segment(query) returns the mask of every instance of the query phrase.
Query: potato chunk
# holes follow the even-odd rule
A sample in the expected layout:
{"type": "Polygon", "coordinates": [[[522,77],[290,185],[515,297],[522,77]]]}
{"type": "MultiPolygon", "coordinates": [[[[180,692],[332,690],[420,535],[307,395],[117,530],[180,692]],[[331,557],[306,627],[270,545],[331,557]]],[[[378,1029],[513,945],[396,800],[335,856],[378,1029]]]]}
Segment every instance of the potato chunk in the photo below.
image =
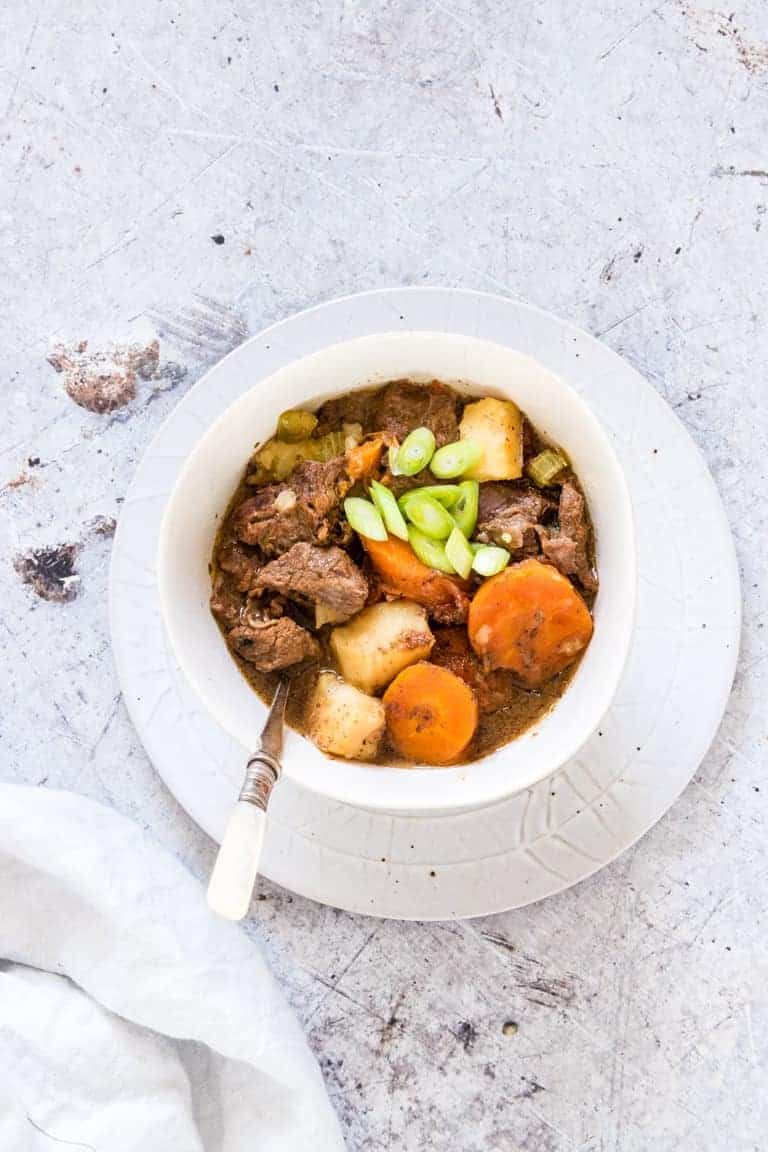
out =
{"type": "Polygon", "coordinates": [[[483,456],[479,464],[464,477],[479,481],[517,479],[522,475],[523,463],[523,421],[521,412],[513,402],[490,398],[484,398],[465,407],[460,426],[460,439],[470,439],[483,446],[483,456]]]}
{"type": "Polygon", "coordinates": [[[319,676],[310,705],[307,724],[307,734],[322,751],[349,759],[368,760],[375,756],[385,727],[385,711],[381,700],[365,694],[332,672],[323,670],[319,676]]]}
{"type": "Polygon", "coordinates": [[[434,637],[429,627],[425,609],[411,601],[401,599],[377,604],[365,609],[346,625],[332,629],[330,645],[343,678],[365,692],[374,693],[387,686],[402,669],[418,661],[427,659],[434,643],[434,637]]]}

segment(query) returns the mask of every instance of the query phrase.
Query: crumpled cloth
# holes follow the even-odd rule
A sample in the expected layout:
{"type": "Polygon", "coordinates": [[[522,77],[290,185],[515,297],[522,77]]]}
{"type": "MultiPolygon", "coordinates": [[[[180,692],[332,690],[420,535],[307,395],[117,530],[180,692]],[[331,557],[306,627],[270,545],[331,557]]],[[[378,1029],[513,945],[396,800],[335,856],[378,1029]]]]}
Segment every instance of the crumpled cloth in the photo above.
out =
{"type": "Polygon", "coordinates": [[[316,1063],[297,1023],[258,950],[238,927],[218,919],[208,910],[200,884],[140,829],[115,812],[75,794],[0,783],[0,1152],[89,1152],[343,1152],[343,1140],[316,1063]]]}

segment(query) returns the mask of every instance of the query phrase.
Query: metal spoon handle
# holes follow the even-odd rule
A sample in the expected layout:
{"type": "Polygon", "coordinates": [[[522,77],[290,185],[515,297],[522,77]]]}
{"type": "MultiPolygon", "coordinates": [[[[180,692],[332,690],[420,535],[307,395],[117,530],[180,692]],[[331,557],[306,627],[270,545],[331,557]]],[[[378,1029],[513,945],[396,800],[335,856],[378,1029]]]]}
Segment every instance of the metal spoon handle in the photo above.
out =
{"type": "Polygon", "coordinates": [[[258,870],[266,827],[266,812],[271,792],[281,773],[280,757],[282,746],[285,707],[288,694],[288,681],[280,679],[261,738],[259,750],[249,759],[238,802],[229,820],[210,879],[207,895],[209,906],[220,915],[231,920],[241,920],[248,911],[258,870]]]}

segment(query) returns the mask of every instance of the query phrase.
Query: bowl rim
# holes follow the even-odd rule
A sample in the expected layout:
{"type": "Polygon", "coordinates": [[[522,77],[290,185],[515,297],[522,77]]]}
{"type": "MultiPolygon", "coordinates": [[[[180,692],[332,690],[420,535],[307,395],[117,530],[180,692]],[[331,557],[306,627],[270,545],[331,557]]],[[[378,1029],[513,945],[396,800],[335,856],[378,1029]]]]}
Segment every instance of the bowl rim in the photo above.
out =
{"type": "MultiPolygon", "coordinates": [[[[324,764],[335,766],[328,779],[296,771],[296,754],[307,739],[287,727],[284,772],[321,797],[376,811],[419,814],[435,814],[477,809],[501,801],[544,781],[578,753],[598,727],[616,695],[630,651],[635,624],[637,597],[637,562],[633,510],[624,471],[602,423],[575,388],[537,356],[479,336],[429,329],[406,331],[390,330],[350,337],[298,357],[261,376],[232,400],[205,428],[184,461],[164,507],[157,549],[157,584],[164,631],[184,677],[210,715],[248,752],[240,730],[223,716],[195,666],[191,665],[170,621],[176,618],[169,608],[172,590],[167,580],[168,524],[185,482],[212,435],[232,418],[232,411],[273,377],[306,361],[361,342],[406,341],[425,336],[456,342],[491,345],[533,363],[565,392],[601,446],[604,459],[611,462],[616,494],[621,500],[623,529],[631,558],[624,571],[626,610],[624,624],[610,682],[593,686],[599,703],[588,723],[542,771],[508,779],[494,787],[483,786],[480,769],[489,757],[454,766],[402,768],[339,760],[316,751],[324,764]],[[362,797],[357,786],[350,791],[334,783],[335,775],[348,775],[348,768],[370,782],[362,797]],[[443,781],[447,786],[461,782],[465,788],[444,787],[438,797],[423,798],[423,789],[412,786],[420,778],[443,781]],[[382,780],[399,783],[380,803],[375,798],[376,785],[369,785],[374,774],[380,784],[382,780]]],[[[228,353],[205,373],[200,382],[220,370],[223,364],[246,354],[247,346],[264,338],[262,331],[228,353]]],[[[345,393],[372,386],[368,377],[341,391],[345,393]]],[[[496,755],[527,737],[523,735],[492,753],[496,755]]],[[[258,706],[265,710],[265,704],[253,693],[258,706]]],[[[281,321],[264,331],[279,328],[281,321]]],[[[235,674],[242,675],[233,660],[235,674]]]]}

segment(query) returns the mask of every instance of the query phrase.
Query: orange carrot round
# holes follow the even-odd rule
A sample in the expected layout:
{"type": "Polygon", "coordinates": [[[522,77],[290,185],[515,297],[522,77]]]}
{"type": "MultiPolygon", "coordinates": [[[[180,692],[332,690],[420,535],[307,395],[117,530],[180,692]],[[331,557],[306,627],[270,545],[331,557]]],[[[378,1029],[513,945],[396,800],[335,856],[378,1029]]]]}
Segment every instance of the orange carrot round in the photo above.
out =
{"type": "Polygon", "coordinates": [[[387,541],[382,542],[364,538],[362,542],[370,558],[371,564],[378,578],[381,589],[385,594],[404,597],[426,607],[434,618],[445,623],[460,623],[466,620],[469,601],[464,589],[467,585],[458,579],[429,568],[418,559],[409,544],[391,535],[387,541]]]}
{"type": "Polygon", "coordinates": [[[383,697],[389,738],[397,750],[407,759],[420,763],[443,765],[455,762],[471,741],[478,723],[478,708],[475,695],[465,682],[447,669],[422,661],[405,669],[392,681],[383,697]]]}
{"type": "Polygon", "coordinates": [[[491,667],[510,669],[528,686],[537,687],[553,677],[573,662],[585,649],[592,637],[593,621],[586,604],[569,580],[549,565],[530,559],[509,568],[486,581],[477,592],[470,606],[468,628],[470,641],[476,653],[487,660],[491,667]]]}

